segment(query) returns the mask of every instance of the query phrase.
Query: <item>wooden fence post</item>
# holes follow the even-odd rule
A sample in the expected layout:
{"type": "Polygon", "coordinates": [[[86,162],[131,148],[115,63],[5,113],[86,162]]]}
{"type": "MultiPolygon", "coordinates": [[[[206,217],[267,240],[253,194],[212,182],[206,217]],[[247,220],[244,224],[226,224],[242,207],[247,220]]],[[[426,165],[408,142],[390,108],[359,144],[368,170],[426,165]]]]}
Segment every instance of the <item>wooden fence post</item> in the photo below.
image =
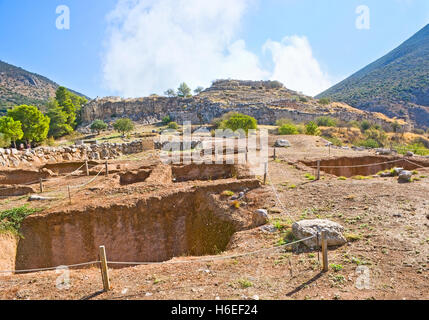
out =
{"type": "Polygon", "coordinates": [[[109,173],[108,168],[108,162],[106,159],[105,167],[106,177],[107,177],[109,173]]]}
{"type": "Polygon", "coordinates": [[[317,162],[317,180],[320,180],[320,166],[321,162],[319,159],[317,162]]]}
{"type": "Polygon", "coordinates": [[[72,204],[71,194],[70,187],[69,185],[68,187],[68,191],[69,199],[69,203],[72,204]]]}
{"type": "Polygon", "coordinates": [[[276,160],[276,149],[274,146],[274,152],[273,159],[276,160]]]}
{"type": "Polygon", "coordinates": [[[323,265],[323,272],[327,272],[328,270],[328,253],[327,236],[326,231],[322,231],[321,234],[322,249],[323,265]]]}
{"type": "Polygon", "coordinates": [[[110,282],[108,273],[107,260],[106,255],[105,246],[100,246],[99,249],[99,253],[101,272],[102,276],[103,288],[105,292],[109,291],[110,289],[110,282]]]}
{"type": "Polygon", "coordinates": [[[264,166],[264,185],[266,185],[267,176],[268,170],[268,163],[266,162],[264,166]]]}
{"type": "Polygon", "coordinates": [[[43,180],[44,179],[40,178],[40,193],[43,193],[44,189],[43,188],[43,180]]]}
{"type": "Polygon", "coordinates": [[[86,160],[85,163],[86,175],[89,176],[89,171],[88,160],[86,160]]]}

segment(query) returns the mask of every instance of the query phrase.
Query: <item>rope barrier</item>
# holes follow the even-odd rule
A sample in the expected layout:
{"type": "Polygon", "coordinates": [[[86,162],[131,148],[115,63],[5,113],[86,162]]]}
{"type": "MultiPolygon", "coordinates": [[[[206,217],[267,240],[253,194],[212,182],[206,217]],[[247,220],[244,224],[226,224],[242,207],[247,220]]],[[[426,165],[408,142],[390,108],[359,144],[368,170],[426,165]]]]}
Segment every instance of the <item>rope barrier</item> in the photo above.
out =
{"type": "Polygon", "coordinates": [[[429,167],[425,167],[411,161],[407,159],[403,159],[408,162],[409,162],[409,163],[421,168],[424,168],[425,169],[429,167]]]}
{"type": "Polygon", "coordinates": [[[0,275],[2,273],[24,273],[35,272],[46,271],[55,270],[59,268],[60,267],[65,267],[70,268],[89,265],[100,263],[100,261],[92,261],[90,262],[82,263],[78,264],[68,265],[64,265],[55,267],[41,268],[33,269],[21,270],[17,270],[11,271],[13,270],[5,271],[0,271],[0,275]]]}
{"type": "Polygon", "coordinates": [[[161,262],[116,262],[108,261],[107,264],[120,265],[156,265],[175,264],[188,263],[201,262],[205,262],[223,260],[231,259],[241,257],[252,255],[272,250],[276,250],[287,246],[291,246],[298,243],[317,237],[315,236],[312,236],[299,240],[286,244],[275,247],[267,248],[245,253],[225,256],[220,256],[200,259],[188,260],[173,261],[161,262]]]}
{"type": "MultiPolygon", "coordinates": [[[[370,164],[361,165],[347,166],[320,166],[320,168],[351,168],[366,167],[377,166],[385,164],[395,163],[398,162],[404,161],[407,159],[397,159],[399,160],[394,160],[380,163],[370,164]]],[[[309,166],[310,168],[317,169],[317,166],[309,166]]]]}
{"type": "Polygon", "coordinates": [[[291,215],[287,210],[285,206],[280,199],[280,198],[276,189],[272,182],[269,174],[269,170],[267,168],[267,177],[271,187],[276,197],[277,203],[280,204],[280,205],[285,213],[286,213],[293,222],[296,222],[291,215]]]}
{"type": "Polygon", "coordinates": [[[97,174],[96,176],[89,181],[83,184],[75,186],[70,186],[70,188],[77,189],[88,185],[97,179],[100,174],[104,171],[104,168],[102,168],[97,174]]]}
{"type": "MultiPolygon", "coordinates": [[[[178,264],[185,263],[204,262],[221,260],[225,260],[235,258],[247,256],[268,251],[280,249],[287,246],[291,246],[298,243],[315,238],[316,236],[311,236],[306,238],[282,245],[276,247],[266,248],[250,252],[225,256],[217,256],[206,258],[201,259],[185,260],[176,261],[156,262],[119,262],[107,261],[108,264],[115,265],[155,265],[178,264]]],[[[55,270],[60,267],[64,267],[71,268],[76,267],[96,264],[102,262],[98,260],[89,262],[70,265],[66,265],[54,267],[43,268],[39,268],[23,270],[12,270],[0,271],[0,274],[9,273],[24,273],[46,271],[55,270]]]]}

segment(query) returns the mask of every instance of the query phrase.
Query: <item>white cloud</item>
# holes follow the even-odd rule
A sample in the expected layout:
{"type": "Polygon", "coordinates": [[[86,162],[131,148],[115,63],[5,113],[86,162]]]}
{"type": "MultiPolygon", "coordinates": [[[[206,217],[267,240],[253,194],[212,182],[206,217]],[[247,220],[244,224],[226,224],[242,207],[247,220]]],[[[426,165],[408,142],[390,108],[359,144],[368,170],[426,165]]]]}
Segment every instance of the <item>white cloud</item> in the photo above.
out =
{"type": "Polygon", "coordinates": [[[237,39],[242,17],[253,0],[219,0],[215,1],[185,0],[119,0],[116,7],[108,16],[109,32],[103,67],[105,84],[109,90],[127,97],[144,96],[153,93],[161,93],[169,88],[176,88],[180,82],[186,81],[190,87],[209,86],[212,80],[223,78],[246,79],[278,79],[291,88],[310,94],[315,94],[329,87],[326,75],[321,72],[319,65],[312,55],[311,48],[306,39],[297,37],[285,38],[281,43],[268,40],[263,49],[271,51],[274,64],[273,71],[261,69],[258,55],[246,49],[245,40],[237,39]]]}
{"type": "Polygon", "coordinates": [[[263,51],[270,51],[274,62],[274,69],[272,72],[271,79],[280,81],[289,89],[301,91],[307,94],[315,95],[329,88],[332,84],[327,74],[322,71],[318,61],[314,58],[310,44],[306,37],[292,36],[290,37],[285,37],[281,42],[277,42],[269,40],[263,46],[263,51]]]}

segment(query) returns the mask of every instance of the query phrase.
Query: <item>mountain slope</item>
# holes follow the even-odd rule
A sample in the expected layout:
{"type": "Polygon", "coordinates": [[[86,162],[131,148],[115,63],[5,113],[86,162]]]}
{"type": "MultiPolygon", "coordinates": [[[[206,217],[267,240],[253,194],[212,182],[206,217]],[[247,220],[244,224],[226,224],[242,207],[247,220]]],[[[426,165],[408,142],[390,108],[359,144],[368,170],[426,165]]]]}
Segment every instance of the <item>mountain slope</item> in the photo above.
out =
{"type": "Polygon", "coordinates": [[[350,77],[317,96],[317,98],[328,97],[334,100],[345,102],[357,108],[369,111],[381,112],[391,117],[397,116],[410,122],[419,127],[429,127],[429,24],[401,45],[383,57],[357,72],[350,77]]]}
{"type": "MultiPolygon", "coordinates": [[[[28,104],[40,106],[46,103],[51,98],[55,96],[55,92],[59,85],[47,78],[37,74],[29,72],[21,68],[0,61],[0,112],[4,112],[9,107],[22,104],[28,104]]],[[[85,95],[69,90],[81,96],[85,97],[85,95]]]]}

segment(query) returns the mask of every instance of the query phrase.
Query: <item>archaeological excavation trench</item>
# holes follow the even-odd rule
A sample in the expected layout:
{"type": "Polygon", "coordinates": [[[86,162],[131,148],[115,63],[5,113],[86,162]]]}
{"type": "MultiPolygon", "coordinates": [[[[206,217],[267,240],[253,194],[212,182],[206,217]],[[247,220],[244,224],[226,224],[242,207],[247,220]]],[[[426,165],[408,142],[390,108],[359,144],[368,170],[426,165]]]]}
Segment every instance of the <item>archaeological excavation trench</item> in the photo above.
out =
{"type": "MultiPolygon", "coordinates": [[[[408,162],[405,158],[401,157],[368,156],[361,157],[343,157],[328,159],[324,159],[320,160],[321,170],[323,172],[337,176],[351,177],[356,176],[367,176],[374,175],[381,171],[398,167],[404,168],[406,170],[414,170],[420,168],[420,166],[429,167],[429,161],[412,158],[408,162]],[[416,163],[414,165],[410,162],[416,163]]],[[[317,160],[315,161],[300,161],[308,167],[317,168],[317,160]]]]}
{"type": "Polygon", "coordinates": [[[51,267],[75,264],[98,260],[99,245],[104,245],[107,250],[108,260],[119,262],[159,262],[168,260],[174,257],[218,254],[226,249],[232,236],[236,232],[253,228],[266,223],[255,211],[242,208],[237,209],[226,203],[220,194],[225,190],[237,192],[259,188],[260,182],[256,179],[224,179],[236,175],[247,176],[234,166],[192,165],[188,166],[161,166],[143,167],[137,170],[119,174],[118,185],[125,189],[132,185],[144,186],[152,182],[164,183],[162,192],[139,196],[131,201],[125,203],[119,200],[115,202],[104,201],[98,205],[70,209],[64,208],[28,216],[22,223],[20,231],[22,238],[10,237],[0,237],[0,248],[8,248],[0,253],[0,270],[20,270],[51,267]],[[193,181],[192,185],[186,183],[182,186],[177,181],[193,181]],[[214,181],[200,181],[210,179],[214,181]]]}

